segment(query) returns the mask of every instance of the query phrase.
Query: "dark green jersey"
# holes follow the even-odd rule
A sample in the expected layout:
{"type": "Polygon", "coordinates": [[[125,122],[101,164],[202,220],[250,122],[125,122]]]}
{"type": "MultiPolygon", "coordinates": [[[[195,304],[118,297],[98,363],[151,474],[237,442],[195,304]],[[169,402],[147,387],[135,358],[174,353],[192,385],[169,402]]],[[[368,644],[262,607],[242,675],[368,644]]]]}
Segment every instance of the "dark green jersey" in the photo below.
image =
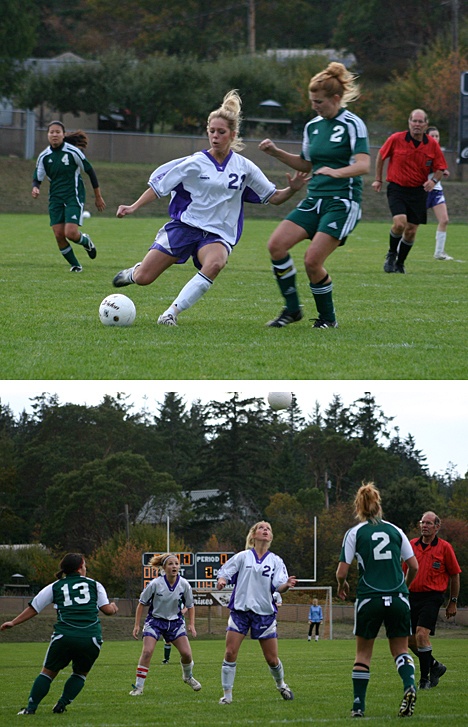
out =
{"type": "Polygon", "coordinates": [[[411,545],[405,534],[398,527],[387,521],[381,520],[376,523],[368,521],[360,524],[348,530],[344,537],[340,560],[350,565],[356,556],[359,572],[359,578],[357,590],[358,597],[370,596],[396,593],[408,593],[402,569],[402,560],[406,561],[414,555],[411,545]]]}
{"type": "Polygon", "coordinates": [[[40,154],[37,160],[34,179],[41,182],[47,177],[50,182],[50,198],[65,201],[70,198],[84,201],[85,189],[81,173],[84,172],[95,177],[94,170],[82,151],[65,141],[59,148],[55,149],[49,146],[40,154]]]}
{"type": "Polygon", "coordinates": [[[73,573],[47,586],[37,594],[30,604],[38,613],[49,604],[53,604],[57,611],[57,620],[53,632],[76,637],[102,637],[100,622],[98,616],[99,608],[109,603],[105,589],[100,583],[77,573],[73,573]]]}
{"type": "MultiPolygon", "coordinates": [[[[369,154],[368,134],[364,122],[356,115],[345,109],[341,109],[333,119],[326,119],[320,116],[316,117],[307,123],[304,130],[301,156],[312,163],[313,173],[324,165],[335,169],[344,167],[353,163],[355,155],[359,153],[369,154]]],[[[333,196],[360,202],[362,194],[362,176],[337,179],[328,176],[314,174],[308,185],[309,196],[317,198],[333,196]]]]}

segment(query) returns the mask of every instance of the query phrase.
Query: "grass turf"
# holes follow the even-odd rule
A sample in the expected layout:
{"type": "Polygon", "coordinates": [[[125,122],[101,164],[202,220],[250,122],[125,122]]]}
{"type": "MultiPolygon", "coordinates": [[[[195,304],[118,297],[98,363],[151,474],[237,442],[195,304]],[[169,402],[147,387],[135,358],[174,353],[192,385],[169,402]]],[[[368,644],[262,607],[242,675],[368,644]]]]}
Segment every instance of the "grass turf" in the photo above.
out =
{"type": "Polygon", "coordinates": [[[156,319],[195,272],[191,264],[174,266],[148,288],[133,286],[120,291],[132,298],[137,306],[137,322],[130,328],[102,327],[97,314],[100,301],[114,290],[111,283],[115,273],[142,258],[163,219],[131,218],[120,220],[95,215],[83,225],[97,244],[98,259],[90,261],[83,249],[74,246],[85,271],[73,275],[59,254],[45,215],[0,215],[2,271],[0,275],[4,327],[0,357],[2,379],[123,379],[213,380],[264,379],[466,379],[468,367],[466,355],[466,283],[465,226],[453,224],[449,231],[447,249],[457,260],[444,262],[432,259],[435,225],[422,226],[407,265],[408,275],[385,275],[381,269],[387,248],[388,223],[361,223],[343,248],[337,250],[326,263],[335,285],[334,297],[339,323],[337,330],[316,330],[308,320],[317,316],[302,264],[305,243],[297,246],[292,253],[298,269],[298,285],[304,309],[304,320],[285,329],[268,329],[264,323],[279,313],[283,303],[271,272],[266,242],[278,221],[246,219],[244,235],[224,271],[202,301],[181,316],[178,328],[157,327],[156,319]]]}
{"type": "MultiPolygon", "coordinates": [[[[353,640],[308,642],[304,639],[279,640],[279,651],[285,670],[285,679],[296,695],[293,701],[283,701],[277,692],[258,644],[246,639],[239,653],[233,703],[228,706],[217,705],[221,695],[220,670],[224,649],[223,641],[192,641],[195,665],[193,674],[202,684],[202,690],[196,694],[183,682],[175,648],[169,665],[162,665],[163,651],[159,644],[153,657],[144,696],[129,697],[141,646],[135,641],[105,642],[102,653],[90,674],[84,689],[64,715],[51,716],[52,708],[60,695],[63,683],[70,673],[70,667],[61,672],[34,717],[34,724],[47,725],[57,722],[67,727],[145,727],[150,724],[206,726],[289,725],[318,724],[330,727],[344,724],[349,720],[352,701],[351,671],[356,647],[353,640]]],[[[412,724],[468,723],[468,702],[465,695],[464,668],[466,641],[454,639],[436,641],[436,655],[449,668],[436,689],[419,693],[412,724]]],[[[0,648],[2,689],[0,708],[0,725],[12,725],[18,710],[26,705],[30,687],[40,668],[46,648],[44,644],[1,644],[0,648]]],[[[396,720],[402,696],[402,686],[385,639],[377,639],[375,646],[366,706],[366,719],[377,726],[396,720]]]]}

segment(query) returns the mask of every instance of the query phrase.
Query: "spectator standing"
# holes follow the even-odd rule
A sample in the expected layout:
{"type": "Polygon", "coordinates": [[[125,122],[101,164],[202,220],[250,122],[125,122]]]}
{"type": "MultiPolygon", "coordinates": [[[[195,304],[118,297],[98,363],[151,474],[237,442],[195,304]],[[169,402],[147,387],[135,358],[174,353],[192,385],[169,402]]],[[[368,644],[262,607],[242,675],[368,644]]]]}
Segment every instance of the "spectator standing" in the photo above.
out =
{"type": "Polygon", "coordinates": [[[308,641],[311,641],[311,637],[315,627],[315,641],[317,642],[319,639],[319,631],[320,625],[323,620],[323,616],[322,607],[318,603],[318,599],[314,598],[310,607],[309,612],[309,622],[308,641]]]}

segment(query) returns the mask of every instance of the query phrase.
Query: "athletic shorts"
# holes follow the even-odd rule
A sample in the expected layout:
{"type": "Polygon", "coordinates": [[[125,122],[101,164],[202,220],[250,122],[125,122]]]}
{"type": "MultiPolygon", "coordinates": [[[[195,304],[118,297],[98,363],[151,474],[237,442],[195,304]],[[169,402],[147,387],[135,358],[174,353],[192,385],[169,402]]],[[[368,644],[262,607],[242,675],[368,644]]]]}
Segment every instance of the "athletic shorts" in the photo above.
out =
{"type": "Polygon", "coordinates": [[[443,189],[435,189],[427,194],[427,198],[426,207],[428,209],[432,208],[441,204],[445,204],[446,202],[443,189]]]}
{"type": "Polygon", "coordinates": [[[171,620],[149,616],[146,619],[144,624],[142,636],[150,636],[156,639],[157,642],[161,636],[166,643],[171,643],[181,636],[187,636],[184,619],[181,617],[171,620]]]}
{"type": "Polygon", "coordinates": [[[75,195],[73,197],[64,201],[63,200],[50,198],[49,201],[49,208],[50,226],[60,224],[71,223],[81,226],[82,222],[82,216],[84,208],[84,200],[80,201],[75,195]]]}
{"type": "Polygon", "coordinates": [[[416,633],[416,627],[419,626],[430,630],[430,634],[434,636],[439,611],[444,601],[444,594],[436,591],[429,591],[425,592],[410,592],[411,618],[413,632],[416,633]]]}
{"type": "Polygon", "coordinates": [[[409,599],[407,594],[397,594],[358,598],[355,603],[355,620],[354,631],[355,635],[368,639],[375,639],[381,626],[385,625],[387,639],[411,635],[411,620],[409,599]]]}
{"type": "Polygon", "coordinates": [[[355,228],[361,217],[361,206],[356,202],[336,197],[330,197],[318,198],[308,197],[299,203],[296,207],[286,218],[306,230],[308,236],[311,240],[317,232],[325,233],[340,241],[340,246],[345,244],[347,235],[355,228]]]}
{"type": "Polygon", "coordinates": [[[66,667],[72,662],[73,672],[80,674],[86,674],[89,672],[99,655],[102,643],[102,639],[95,637],[80,637],[80,638],[54,633],[51,638],[50,644],[46,654],[43,666],[53,672],[58,672],[66,667]]]}
{"type": "Polygon", "coordinates": [[[426,206],[427,198],[427,193],[422,186],[418,187],[405,187],[390,181],[387,187],[387,197],[388,203],[392,216],[405,215],[410,223],[415,225],[426,224],[427,220],[427,210],[426,206]]]}
{"type": "Polygon", "coordinates": [[[277,638],[277,629],[276,614],[260,615],[250,611],[242,611],[233,609],[231,610],[226,631],[232,631],[247,635],[250,629],[251,638],[256,640],[273,638],[277,638]]]}
{"type": "Polygon", "coordinates": [[[232,249],[231,245],[221,238],[217,234],[205,231],[199,228],[193,227],[182,222],[173,220],[162,227],[158,232],[154,241],[150,249],[155,249],[160,251],[177,259],[175,263],[184,264],[191,257],[196,268],[200,270],[202,266],[198,259],[197,252],[203,247],[209,244],[215,243],[219,243],[223,244],[229,255],[232,249]]]}

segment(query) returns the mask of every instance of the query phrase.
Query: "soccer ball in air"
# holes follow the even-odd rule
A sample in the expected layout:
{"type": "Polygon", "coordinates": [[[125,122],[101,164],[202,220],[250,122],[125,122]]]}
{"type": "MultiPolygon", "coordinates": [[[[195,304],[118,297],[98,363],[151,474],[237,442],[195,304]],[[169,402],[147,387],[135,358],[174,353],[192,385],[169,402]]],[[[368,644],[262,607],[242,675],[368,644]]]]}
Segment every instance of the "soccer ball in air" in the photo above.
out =
{"type": "Polygon", "coordinates": [[[136,315],[136,309],[132,300],[126,296],[121,294],[111,294],[104,299],[100,305],[99,310],[99,316],[100,320],[104,325],[115,326],[130,326],[134,322],[136,315]]]}
{"type": "Polygon", "coordinates": [[[91,218],[91,213],[88,211],[84,211],[82,215],[82,216],[84,219],[88,219],[91,218]]]}
{"type": "Polygon", "coordinates": [[[292,403],[292,392],[269,392],[267,398],[269,404],[272,409],[276,411],[286,409],[290,407],[292,403]]]}

